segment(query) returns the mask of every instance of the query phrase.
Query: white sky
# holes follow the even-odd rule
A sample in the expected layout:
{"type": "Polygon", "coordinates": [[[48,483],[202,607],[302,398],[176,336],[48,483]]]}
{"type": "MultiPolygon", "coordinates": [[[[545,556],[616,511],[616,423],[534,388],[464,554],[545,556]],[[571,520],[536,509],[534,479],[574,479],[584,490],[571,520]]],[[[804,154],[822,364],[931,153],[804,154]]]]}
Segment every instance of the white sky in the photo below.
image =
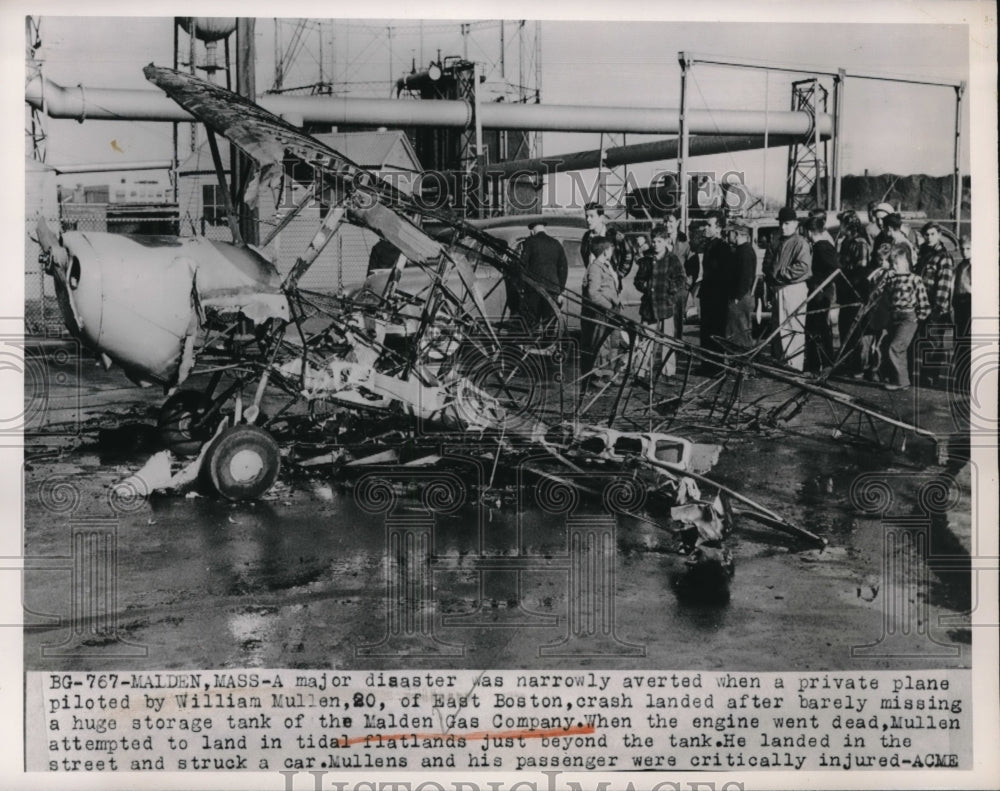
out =
{"type": "MultiPolygon", "coordinates": [[[[680,103],[678,52],[682,50],[755,61],[923,77],[939,80],[966,80],[969,73],[969,28],[961,24],[943,24],[928,15],[921,24],[760,23],[547,21],[542,23],[542,99],[543,103],[675,107],[680,103]]],[[[951,172],[955,105],[954,90],[849,79],[844,93],[844,173],[924,173],[940,176],[951,172]]],[[[147,88],[141,69],[147,62],[172,63],[172,18],[63,17],[42,14],[45,73],[56,82],[68,86],[147,88]]],[[[429,60],[441,46],[444,54],[462,54],[458,23],[427,22],[421,31],[413,20],[384,19],[366,29],[360,21],[330,26],[323,45],[324,73],[338,80],[383,82],[378,88],[354,87],[359,94],[386,95],[387,77],[407,72],[412,58],[429,60]],[[391,48],[381,26],[396,26],[391,48]]],[[[169,159],[172,149],[170,124],[49,121],[48,161],[52,163],[169,159]]],[[[697,65],[691,73],[689,100],[693,109],[788,109],[791,81],[803,75],[697,65]]],[[[781,196],[786,163],[786,148],[697,158],[691,164],[699,169],[741,170],[757,192],[766,185],[768,194],[781,196]]],[[[269,87],[273,75],[274,39],[272,18],[260,18],[257,24],[258,90],[269,87]]],[[[600,147],[598,134],[545,133],[542,150],[547,155],[600,147]]],[[[311,34],[288,86],[318,79],[319,34],[311,34]]],[[[471,35],[470,57],[496,57],[498,31],[471,35]]],[[[508,76],[517,69],[514,29],[507,28],[508,76]]],[[[963,116],[963,170],[969,170],[968,101],[963,116]]],[[[632,166],[638,180],[648,179],[656,165],[632,166]]],[[[633,135],[628,142],[654,139],[633,135]]]]}

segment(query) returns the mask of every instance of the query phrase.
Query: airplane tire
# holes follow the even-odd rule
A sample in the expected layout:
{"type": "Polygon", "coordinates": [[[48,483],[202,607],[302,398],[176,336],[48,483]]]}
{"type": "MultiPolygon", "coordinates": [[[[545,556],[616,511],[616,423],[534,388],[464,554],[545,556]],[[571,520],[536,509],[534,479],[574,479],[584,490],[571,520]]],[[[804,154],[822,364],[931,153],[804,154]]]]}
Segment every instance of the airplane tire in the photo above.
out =
{"type": "Polygon", "coordinates": [[[180,390],[169,397],[162,406],[158,416],[157,427],[161,444],[177,456],[193,456],[197,455],[205,441],[211,438],[211,428],[206,425],[198,425],[199,420],[209,408],[210,402],[203,394],[193,390],[180,390]]]}
{"type": "Polygon", "coordinates": [[[252,425],[240,424],[225,429],[212,441],[202,463],[202,472],[208,484],[223,497],[236,501],[256,499],[270,489],[277,480],[280,469],[280,451],[277,443],[267,431],[252,425]]]}

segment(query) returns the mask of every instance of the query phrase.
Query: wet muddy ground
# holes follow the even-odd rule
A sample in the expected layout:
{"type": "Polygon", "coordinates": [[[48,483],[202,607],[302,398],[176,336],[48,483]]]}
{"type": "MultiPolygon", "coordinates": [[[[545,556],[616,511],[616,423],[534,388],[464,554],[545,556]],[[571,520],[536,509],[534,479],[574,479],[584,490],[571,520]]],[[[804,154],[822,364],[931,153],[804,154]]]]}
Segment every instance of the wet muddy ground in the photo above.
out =
{"type": "MultiPolygon", "coordinates": [[[[893,394],[863,382],[837,382],[845,392],[866,396],[888,411],[951,438],[948,463],[940,465],[932,442],[912,437],[901,454],[830,436],[838,416],[816,397],[783,429],[710,432],[693,417],[673,430],[696,439],[714,438],[725,446],[711,476],[828,540],[823,551],[742,517],[728,543],[737,563],[728,601],[714,602],[685,585],[686,567],[663,531],[646,519],[602,516],[600,505],[584,503],[566,516],[537,509],[456,504],[430,516],[419,500],[402,500],[382,512],[329,478],[285,478],[259,502],[234,504],[209,496],[160,495],[147,500],[118,500],[110,487],[144,464],[161,393],[132,387],[122,376],[46,349],[38,351],[34,367],[45,390],[27,393],[31,419],[25,452],[25,667],[34,670],[252,667],[355,668],[651,668],[755,670],[963,667],[970,663],[970,498],[978,472],[966,459],[962,410],[945,389],[893,394]],[[598,529],[611,536],[610,553],[594,547],[574,556],[574,543],[598,529]],[[597,570],[593,585],[579,582],[583,567],[597,570]]],[[[770,382],[749,381],[746,397],[766,397],[770,382]]]]}

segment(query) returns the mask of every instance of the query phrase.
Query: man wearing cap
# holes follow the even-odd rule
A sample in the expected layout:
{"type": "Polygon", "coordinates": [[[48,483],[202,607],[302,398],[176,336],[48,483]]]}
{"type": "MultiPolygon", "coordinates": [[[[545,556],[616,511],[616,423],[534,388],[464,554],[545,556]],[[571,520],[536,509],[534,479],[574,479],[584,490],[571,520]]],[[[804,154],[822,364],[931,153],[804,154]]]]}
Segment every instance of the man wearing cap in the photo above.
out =
{"type": "Polygon", "coordinates": [[[730,272],[728,278],[730,288],[726,332],[726,340],[739,347],[748,348],[752,346],[751,319],[753,311],[757,261],[756,255],[750,242],[751,230],[746,225],[737,224],[730,227],[730,232],[733,239],[734,247],[730,260],[730,272]]]}
{"type": "Polygon", "coordinates": [[[520,307],[521,313],[528,325],[533,327],[547,322],[554,317],[552,304],[543,296],[543,292],[549,296],[552,303],[557,303],[565,287],[568,274],[568,263],[562,244],[545,232],[546,221],[543,217],[529,223],[530,236],[524,240],[521,250],[521,266],[523,274],[532,280],[532,285],[523,284],[520,307]]]}
{"type": "Polygon", "coordinates": [[[874,268],[877,264],[875,253],[882,244],[887,243],[891,245],[895,243],[890,233],[885,226],[885,218],[896,213],[891,204],[883,202],[876,205],[869,215],[872,220],[866,228],[871,244],[872,256],[871,264],[874,268]]]}
{"type": "Polygon", "coordinates": [[[808,242],[798,233],[799,223],[795,210],[790,207],[784,207],[779,211],[778,218],[781,234],[769,248],[765,255],[763,271],[775,294],[772,322],[773,327],[778,333],[775,339],[774,353],[777,358],[796,370],[803,370],[805,359],[805,320],[808,289],[806,282],[811,275],[812,258],[808,242]]]}

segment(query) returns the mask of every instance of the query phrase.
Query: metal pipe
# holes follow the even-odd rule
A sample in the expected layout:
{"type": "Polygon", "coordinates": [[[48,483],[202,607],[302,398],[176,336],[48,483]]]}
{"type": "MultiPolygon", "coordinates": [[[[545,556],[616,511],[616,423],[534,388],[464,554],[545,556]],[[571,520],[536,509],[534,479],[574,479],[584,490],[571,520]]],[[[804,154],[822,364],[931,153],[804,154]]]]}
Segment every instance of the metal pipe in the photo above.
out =
{"type": "MultiPolygon", "coordinates": [[[[193,77],[196,73],[196,26],[194,17],[188,17],[187,20],[189,27],[187,28],[189,36],[189,57],[188,68],[189,72],[193,77]]],[[[193,122],[189,130],[190,134],[190,153],[197,151],[197,124],[193,122]]],[[[85,104],[85,102],[80,103],[85,104]]]]}
{"type": "MultiPolygon", "coordinates": [[[[238,218],[242,240],[247,244],[257,244],[259,240],[259,217],[256,205],[251,206],[239,198],[245,191],[253,176],[254,163],[251,157],[239,150],[237,146],[230,145],[231,178],[234,191],[234,201],[238,206],[238,218]]],[[[236,28],[236,92],[242,96],[253,99],[256,95],[255,65],[256,61],[255,17],[238,17],[236,28]]],[[[229,81],[230,70],[228,60],[226,64],[227,84],[229,81]]]]}
{"type": "MultiPolygon", "coordinates": [[[[179,154],[179,129],[178,124],[176,121],[171,124],[172,128],[172,160],[170,176],[173,188],[173,201],[179,204],[179,180],[178,176],[179,154]]],[[[173,30],[173,47],[172,66],[175,71],[179,66],[179,25],[176,23],[172,26],[173,30]]]]}
{"type": "MultiPolygon", "coordinates": [[[[679,59],[681,70],[680,95],[680,107],[678,111],[678,122],[680,141],[680,148],[678,156],[678,187],[679,193],[678,204],[680,208],[680,226],[683,230],[688,228],[688,211],[689,197],[687,168],[689,156],[690,132],[686,113],[687,95],[687,73],[690,66],[690,61],[684,52],[679,52],[679,59]]],[[[764,121],[765,129],[768,125],[768,118],[766,112],[764,121]]]]}
{"type": "Polygon", "coordinates": [[[846,72],[841,68],[834,78],[834,97],[833,120],[834,124],[833,145],[834,149],[833,156],[833,164],[834,172],[832,182],[832,199],[833,209],[839,213],[842,208],[841,190],[842,188],[843,146],[841,141],[844,92],[846,81],[846,72]]]}
{"type": "Polygon", "coordinates": [[[960,225],[962,212],[961,155],[961,126],[962,100],[966,85],[964,81],[955,88],[956,94],[955,135],[953,170],[954,189],[953,194],[953,216],[955,224],[955,235],[960,237],[961,231],[960,225]]]}
{"type": "MultiPolygon", "coordinates": [[[[814,137],[813,144],[815,153],[816,191],[816,207],[828,209],[830,207],[824,205],[823,196],[823,192],[824,180],[820,160],[821,136],[818,127],[814,131],[814,137]]],[[[818,116],[820,111],[820,93],[822,89],[818,78],[814,80],[813,95],[813,112],[814,116],[818,116]]]]}
{"type": "MultiPolygon", "coordinates": [[[[525,129],[547,131],[576,131],[666,134],[679,132],[678,108],[642,108],[490,103],[483,107],[483,127],[525,129]]],[[[764,112],[725,110],[715,111],[689,110],[686,114],[690,134],[760,134],[764,127],[766,117],[764,112]]],[[[811,127],[811,119],[808,113],[788,112],[772,115],[771,130],[777,134],[806,135],[811,127]]],[[[832,133],[832,117],[825,115],[820,119],[821,133],[828,134],[832,133]]]]}
{"type": "Polygon", "coordinates": [[[51,166],[56,174],[83,174],[119,171],[171,170],[175,165],[174,160],[153,160],[155,161],[131,162],[115,162],[59,165],[51,166]]]}
{"type": "Polygon", "coordinates": [[[482,217],[489,216],[484,206],[485,190],[485,179],[484,174],[485,164],[484,143],[482,117],[482,106],[480,88],[481,65],[477,61],[473,66],[473,98],[475,133],[475,171],[477,178],[477,208],[478,216],[482,217]]]}
{"type": "Polygon", "coordinates": [[[812,75],[832,75],[837,73],[820,67],[812,68],[795,65],[786,65],[764,61],[756,61],[745,59],[736,59],[706,54],[687,53],[689,64],[699,63],[708,65],[727,66],[742,68],[750,68],[763,69],[769,71],[779,71],[812,75]]]}
{"type": "Polygon", "coordinates": [[[762,178],[763,180],[761,192],[761,196],[764,210],[767,211],[767,148],[769,147],[770,137],[769,126],[767,122],[767,112],[769,108],[769,84],[770,72],[765,72],[764,104],[765,114],[764,144],[763,147],[764,153],[763,157],[762,178]]]}
{"type": "MultiPolygon", "coordinates": [[[[280,116],[299,116],[306,122],[340,125],[430,126],[469,128],[474,118],[469,102],[453,100],[416,100],[370,99],[327,96],[295,96],[266,94],[256,97],[260,106],[280,116]]],[[[647,134],[670,134],[679,132],[679,109],[497,103],[485,103],[480,110],[483,128],[520,130],[593,132],[610,131],[647,134]]],[[[67,88],[45,79],[45,109],[51,117],[99,120],[192,121],[192,117],[161,92],[142,90],[67,88]]],[[[759,111],[717,110],[688,110],[686,117],[691,134],[759,134],[767,123],[772,134],[805,135],[811,131],[811,117],[807,112],[794,111],[766,114],[759,111]]],[[[25,99],[32,107],[42,108],[43,84],[37,76],[27,84],[25,99]]],[[[822,135],[831,135],[833,126],[830,115],[822,115],[818,122],[822,135]]]]}
{"type": "MultiPolygon", "coordinates": [[[[601,163],[601,149],[594,149],[564,154],[524,159],[492,164],[487,169],[488,174],[508,176],[535,174],[540,176],[558,172],[598,168],[601,163]]],[[[705,135],[690,138],[688,157],[692,157],[784,146],[794,143],[796,138],[789,136],[768,136],[759,135],[737,136],[723,136],[705,135]]],[[[613,168],[621,165],[677,159],[680,145],[678,138],[663,140],[606,149],[604,153],[607,166],[613,168]]]]}
{"type": "Polygon", "coordinates": [[[958,81],[936,80],[915,76],[873,72],[853,72],[845,73],[843,69],[834,69],[827,67],[806,67],[797,65],[729,58],[704,54],[688,53],[689,64],[699,63],[711,65],[726,66],[803,74],[813,76],[836,76],[840,73],[853,78],[896,82],[930,86],[959,87],[958,81]]]}

